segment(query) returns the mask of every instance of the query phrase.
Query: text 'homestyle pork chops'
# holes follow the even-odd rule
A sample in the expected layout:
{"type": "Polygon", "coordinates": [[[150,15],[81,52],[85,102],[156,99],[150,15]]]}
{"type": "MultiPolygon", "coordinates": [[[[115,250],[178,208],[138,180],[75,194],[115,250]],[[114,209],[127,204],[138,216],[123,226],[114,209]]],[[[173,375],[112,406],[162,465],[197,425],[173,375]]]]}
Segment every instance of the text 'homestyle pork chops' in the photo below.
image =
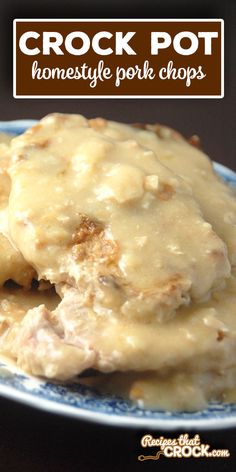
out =
{"type": "Polygon", "coordinates": [[[230,274],[230,266],[225,245],[204,219],[188,184],[160,162],[153,150],[133,139],[118,139],[110,133],[105,133],[103,120],[88,120],[78,115],[56,115],[47,116],[37,125],[12,141],[11,151],[14,164],[11,169],[12,187],[9,206],[10,233],[15,243],[26,259],[37,271],[40,278],[45,278],[54,283],[66,282],[83,291],[93,304],[93,309],[96,313],[117,311],[128,318],[161,319],[172,316],[178,307],[193,300],[197,302],[208,298],[212,290],[218,288],[230,274]]]}

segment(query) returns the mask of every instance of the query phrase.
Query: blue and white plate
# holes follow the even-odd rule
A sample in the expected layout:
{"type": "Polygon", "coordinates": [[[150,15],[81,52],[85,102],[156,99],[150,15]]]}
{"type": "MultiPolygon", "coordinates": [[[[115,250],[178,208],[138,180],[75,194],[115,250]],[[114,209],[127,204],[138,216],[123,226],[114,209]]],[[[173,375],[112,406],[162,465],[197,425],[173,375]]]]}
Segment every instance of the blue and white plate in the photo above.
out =
{"type": "MultiPolygon", "coordinates": [[[[93,389],[74,382],[67,384],[54,383],[34,378],[18,370],[6,361],[0,360],[0,395],[4,396],[29,405],[59,414],[75,418],[118,426],[136,427],[154,429],[171,430],[179,428],[193,429],[219,429],[236,426],[236,405],[230,404],[213,403],[205,410],[193,413],[185,412],[154,411],[141,409],[127,401],[115,396],[101,394],[93,389]]],[[[18,135],[36,122],[29,120],[20,120],[8,122],[0,122],[0,131],[18,135]]],[[[215,169],[230,185],[236,186],[236,174],[220,164],[214,163],[215,169]]]]}

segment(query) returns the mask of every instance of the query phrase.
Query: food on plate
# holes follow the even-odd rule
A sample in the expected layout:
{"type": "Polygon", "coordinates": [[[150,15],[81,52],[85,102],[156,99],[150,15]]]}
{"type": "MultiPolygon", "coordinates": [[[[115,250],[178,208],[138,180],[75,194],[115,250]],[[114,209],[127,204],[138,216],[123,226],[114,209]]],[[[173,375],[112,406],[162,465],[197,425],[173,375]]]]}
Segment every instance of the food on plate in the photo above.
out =
{"type": "Polygon", "coordinates": [[[36,269],[39,276],[53,283],[68,283],[77,288],[88,301],[88,306],[99,314],[108,310],[113,311],[119,310],[120,314],[129,318],[143,317],[151,319],[173,316],[176,308],[191,301],[200,301],[208,298],[212,290],[219,287],[230,274],[230,265],[225,244],[212,229],[211,225],[205,221],[188,183],[160,163],[155,153],[134,140],[129,138],[122,141],[103,133],[103,123],[74,115],[54,115],[47,117],[29,131],[13,140],[11,148],[15,164],[10,169],[12,186],[9,203],[9,221],[11,237],[27,261],[36,269]]]}
{"type": "MultiPolygon", "coordinates": [[[[127,396],[141,406],[191,410],[204,408],[211,399],[222,399],[236,388],[236,274],[236,201],[234,193],[215,173],[208,157],[197,146],[199,141],[195,137],[189,143],[178,133],[166,127],[155,125],[132,126],[105,120],[100,118],[89,120],[79,115],[52,114],[12,141],[5,149],[6,173],[0,185],[4,194],[2,217],[3,236],[26,265],[27,283],[17,279],[17,263],[8,277],[4,273],[6,262],[0,264],[0,281],[10,279],[27,288],[28,293],[14,287],[17,297],[29,297],[30,306],[25,305],[17,322],[11,312],[17,311],[11,304],[0,322],[0,351],[16,360],[19,367],[34,375],[65,381],[75,377],[92,368],[100,374],[84,380],[99,389],[127,396]],[[39,279],[39,289],[29,287],[33,278],[39,279]],[[56,297],[53,289],[41,290],[55,285],[56,297]],[[53,304],[47,302],[53,296],[53,304]]],[[[6,293],[3,306],[7,306],[10,294],[6,293]]]]}
{"type": "Polygon", "coordinates": [[[9,142],[5,136],[0,134],[0,287],[8,280],[10,279],[22,286],[29,287],[33,278],[36,274],[33,268],[26,262],[18,249],[10,238],[8,226],[8,202],[11,184],[10,178],[8,171],[11,161],[9,150],[9,146],[5,143],[9,142]]]}
{"type": "Polygon", "coordinates": [[[145,128],[156,133],[157,137],[155,143],[151,147],[158,155],[160,161],[185,179],[191,186],[193,194],[201,208],[204,217],[212,226],[215,231],[225,242],[228,249],[228,253],[232,266],[236,267],[236,198],[232,191],[215,173],[211,162],[207,155],[199,148],[200,142],[198,138],[194,136],[188,141],[183,138],[180,134],[169,128],[158,125],[146,125],[145,128]]]}
{"type": "Polygon", "coordinates": [[[48,309],[52,310],[56,307],[60,300],[53,287],[50,287],[46,290],[40,290],[37,286],[33,287],[29,290],[14,286],[14,284],[8,283],[7,286],[0,289],[0,350],[1,354],[7,354],[10,348],[12,353],[10,357],[14,358],[13,347],[16,342],[16,334],[23,319],[27,312],[32,309],[43,304],[48,309]]]}
{"type": "Polygon", "coordinates": [[[226,390],[235,387],[236,323],[236,280],[233,276],[228,280],[226,289],[215,293],[210,301],[180,308],[175,318],[166,322],[138,320],[133,321],[117,315],[107,313],[100,316],[81,304],[80,295],[75,288],[63,288],[60,294],[62,300],[54,311],[42,306],[30,310],[18,327],[12,343],[8,343],[8,355],[17,357],[20,366],[36,375],[65,380],[69,379],[88,368],[93,368],[107,375],[95,377],[92,383],[97,387],[111,388],[115,376],[107,376],[108,373],[119,371],[115,378],[123,379],[118,390],[116,381],[113,390],[121,393],[128,386],[129,395],[141,405],[149,406],[160,405],[160,398],[157,392],[159,386],[165,385],[166,393],[165,400],[171,409],[171,397],[173,402],[173,407],[198,408],[204,407],[210,398],[222,398],[226,390]],[[123,377],[122,372],[133,371],[123,377]],[[216,378],[216,383],[207,380],[216,378]],[[179,377],[181,385],[176,382],[179,377]]]}

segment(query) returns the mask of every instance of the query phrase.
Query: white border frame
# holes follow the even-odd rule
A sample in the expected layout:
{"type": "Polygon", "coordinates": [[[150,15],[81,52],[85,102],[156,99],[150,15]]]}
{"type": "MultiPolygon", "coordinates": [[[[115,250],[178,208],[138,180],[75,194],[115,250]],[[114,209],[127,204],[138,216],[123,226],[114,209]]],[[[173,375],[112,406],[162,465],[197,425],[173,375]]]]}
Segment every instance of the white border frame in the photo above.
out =
{"type": "Polygon", "coordinates": [[[209,99],[224,98],[224,20],[219,18],[209,19],[168,19],[159,19],[155,18],[151,19],[150,18],[138,19],[133,18],[131,19],[124,18],[114,19],[92,19],[86,18],[81,19],[77,18],[71,19],[30,19],[18,18],[13,20],[13,97],[16,99],[32,99],[30,98],[38,99],[73,99],[77,98],[86,99],[101,99],[105,98],[118,99],[169,99],[173,98],[178,99],[209,99]],[[220,22],[221,28],[221,91],[220,95],[17,95],[16,90],[16,26],[17,22],[36,22],[34,23],[43,22],[82,22],[80,23],[88,22],[103,22],[107,23],[112,22],[112,23],[119,22],[220,22]]]}

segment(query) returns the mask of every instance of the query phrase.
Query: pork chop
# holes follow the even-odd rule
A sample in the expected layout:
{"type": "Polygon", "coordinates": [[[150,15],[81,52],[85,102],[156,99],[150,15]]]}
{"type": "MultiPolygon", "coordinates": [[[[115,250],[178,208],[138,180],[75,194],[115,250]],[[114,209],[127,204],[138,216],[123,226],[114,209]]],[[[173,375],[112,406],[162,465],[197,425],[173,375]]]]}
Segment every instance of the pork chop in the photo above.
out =
{"type": "Polygon", "coordinates": [[[11,168],[12,187],[9,204],[10,235],[29,264],[36,268],[40,278],[48,279],[51,283],[66,283],[84,290],[93,301],[94,311],[98,308],[108,312],[118,309],[124,317],[152,319],[168,319],[180,305],[207,300],[214,289],[222,287],[226,278],[230,275],[230,265],[225,244],[204,219],[197,203],[193,197],[190,185],[158,160],[156,153],[148,147],[132,138],[120,139],[104,132],[103,120],[88,120],[78,115],[51,115],[19,137],[12,140],[11,153],[15,163],[11,168]]]}

